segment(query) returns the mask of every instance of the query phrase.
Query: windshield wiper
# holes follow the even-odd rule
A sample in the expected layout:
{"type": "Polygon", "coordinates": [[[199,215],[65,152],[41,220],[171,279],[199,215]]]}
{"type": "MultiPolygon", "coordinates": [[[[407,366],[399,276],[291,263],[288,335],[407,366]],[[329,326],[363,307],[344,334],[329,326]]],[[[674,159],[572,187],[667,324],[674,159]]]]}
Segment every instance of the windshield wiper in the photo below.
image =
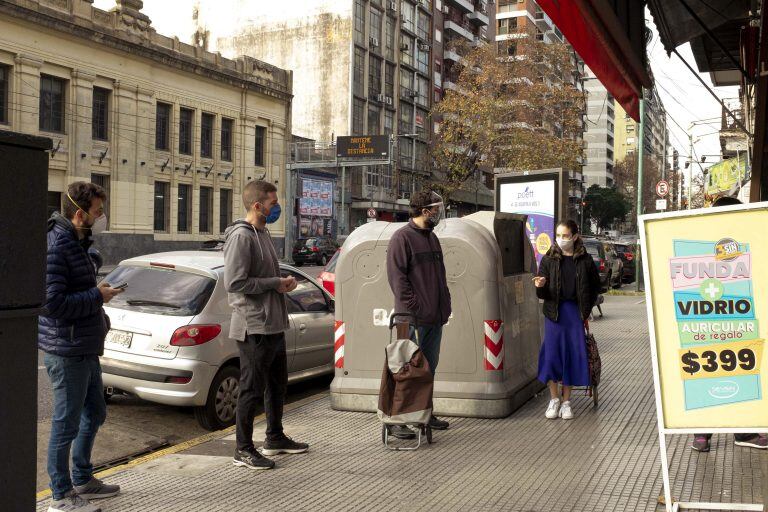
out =
{"type": "Polygon", "coordinates": [[[165,307],[175,309],[181,309],[181,306],[174,304],[165,302],[149,300],[139,299],[130,299],[126,301],[129,305],[134,306],[154,306],[165,307]]]}

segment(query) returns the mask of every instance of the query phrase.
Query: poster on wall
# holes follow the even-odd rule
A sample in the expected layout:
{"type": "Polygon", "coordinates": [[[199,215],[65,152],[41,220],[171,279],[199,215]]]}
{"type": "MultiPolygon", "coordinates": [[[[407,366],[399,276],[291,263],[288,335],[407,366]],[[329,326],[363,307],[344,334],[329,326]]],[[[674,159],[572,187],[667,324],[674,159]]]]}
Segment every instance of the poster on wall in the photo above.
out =
{"type": "Polygon", "coordinates": [[[554,229],[557,213],[558,185],[559,175],[554,173],[513,176],[506,176],[497,178],[496,190],[497,198],[497,211],[504,213],[524,214],[528,216],[526,231],[533,247],[536,258],[538,264],[554,242],[554,229]]]}
{"type": "Polygon", "coordinates": [[[299,200],[299,212],[301,215],[326,217],[333,217],[333,193],[334,185],[333,181],[316,179],[303,178],[301,196],[299,200]]]}
{"type": "Polygon", "coordinates": [[[663,426],[666,430],[698,428],[705,432],[715,429],[748,429],[753,432],[768,430],[768,412],[765,347],[768,295],[759,284],[768,282],[768,268],[761,264],[768,256],[768,234],[764,227],[768,221],[768,202],[734,207],[641,216],[641,231],[643,256],[646,267],[646,292],[657,397],[662,412],[663,426]]]}

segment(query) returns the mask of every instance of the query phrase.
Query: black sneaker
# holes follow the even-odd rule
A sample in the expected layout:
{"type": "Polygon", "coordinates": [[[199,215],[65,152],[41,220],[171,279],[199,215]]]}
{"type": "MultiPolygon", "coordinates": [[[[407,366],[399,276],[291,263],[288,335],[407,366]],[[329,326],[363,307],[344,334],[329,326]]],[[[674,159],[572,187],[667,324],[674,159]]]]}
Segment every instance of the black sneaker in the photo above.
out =
{"type": "Polygon", "coordinates": [[[436,416],[431,416],[429,421],[429,425],[432,430],[446,430],[449,428],[449,424],[447,421],[441,420],[435,417],[436,416]]]}
{"type": "Polygon", "coordinates": [[[309,445],[305,443],[297,442],[284,435],[282,437],[272,440],[266,439],[262,447],[261,452],[264,455],[272,456],[284,453],[287,454],[296,454],[308,452],[309,445]]]}
{"type": "Polygon", "coordinates": [[[274,468],[275,462],[263,456],[253,448],[245,450],[237,450],[233,459],[233,465],[238,466],[245,467],[252,470],[266,470],[274,468]]]}
{"type": "Polygon", "coordinates": [[[389,427],[390,433],[393,437],[400,439],[407,440],[416,438],[416,433],[405,425],[394,425],[389,427]]]}

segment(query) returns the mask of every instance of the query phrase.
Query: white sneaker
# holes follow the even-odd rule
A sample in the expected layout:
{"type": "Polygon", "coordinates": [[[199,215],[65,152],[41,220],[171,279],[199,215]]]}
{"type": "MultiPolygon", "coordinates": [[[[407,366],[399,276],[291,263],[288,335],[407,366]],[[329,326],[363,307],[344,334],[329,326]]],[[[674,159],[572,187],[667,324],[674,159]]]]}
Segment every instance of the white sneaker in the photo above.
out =
{"type": "Polygon", "coordinates": [[[562,419],[567,420],[573,419],[574,416],[571,407],[570,401],[563,402],[559,412],[559,415],[562,419]]]}
{"type": "Polygon", "coordinates": [[[91,504],[85,499],[79,496],[73,490],[69,491],[62,500],[53,500],[48,508],[48,512],[101,512],[101,508],[91,504]]]}
{"type": "Polygon", "coordinates": [[[553,419],[557,418],[560,406],[560,400],[557,398],[550,400],[546,411],[545,415],[547,419],[553,419]]]}

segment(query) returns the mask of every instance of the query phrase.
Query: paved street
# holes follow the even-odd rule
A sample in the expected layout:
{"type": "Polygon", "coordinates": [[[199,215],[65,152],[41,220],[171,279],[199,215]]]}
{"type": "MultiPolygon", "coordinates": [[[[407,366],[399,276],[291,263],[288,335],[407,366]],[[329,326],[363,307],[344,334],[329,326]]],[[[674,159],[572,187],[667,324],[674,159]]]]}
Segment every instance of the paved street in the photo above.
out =
{"type": "MultiPolygon", "coordinates": [[[[575,421],[545,420],[546,395],[537,396],[508,418],[493,420],[453,418],[449,431],[435,433],[436,443],[412,452],[387,452],[380,443],[380,425],[373,414],[332,411],[326,393],[310,397],[286,413],[287,434],[311,443],[309,454],[277,457],[277,470],[253,473],[230,465],[234,444],[232,432],[223,432],[220,437],[178,453],[169,452],[104,474],[108,482],[121,484],[124,493],[101,504],[109,511],[326,510],[474,510],[516,512],[585,511],[655,511],[662,488],[645,308],[642,297],[610,297],[605,298],[605,317],[592,323],[603,357],[603,377],[597,409],[582,391],[574,398],[575,421]]],[[[707,454],[690,451],[688,435],[668,438],[675,497],[688,501],[761,502],[760,461],[767,453],[733,446],[732,435],[714,436],[713,451],[707,454]]],[[[255,440],[263,440],[264,423],[256,425],[255,440]]],[[[47,501],[40,501],[37,510],[45,510],[47,501]]]]}
{"type": "MultiPolygon", "coordinates": [[[[172,407],[145,401],[135,397],[116,394],[108,404],[108,417],[97,438],[94,450],[94,465],[102,466],[145,451],[176,444],[206,433],[198,424],[191,408],[172,407]]],[[[52,397],[50,385],[43,362],[43,352],[38,352],[38,412],[37,435],[37,491],[47,488],[49,480],[46,469],[47,448],[50,431],[50,420],[52,413],[52,397]]],[[[289,387],[289,400],[293,401],[328,388],[330,378],[320,378],[289,387]]],[[[302,270],[316,278],[320,273],[323,267],[309,266],[302,266],[302,270]]]]}

